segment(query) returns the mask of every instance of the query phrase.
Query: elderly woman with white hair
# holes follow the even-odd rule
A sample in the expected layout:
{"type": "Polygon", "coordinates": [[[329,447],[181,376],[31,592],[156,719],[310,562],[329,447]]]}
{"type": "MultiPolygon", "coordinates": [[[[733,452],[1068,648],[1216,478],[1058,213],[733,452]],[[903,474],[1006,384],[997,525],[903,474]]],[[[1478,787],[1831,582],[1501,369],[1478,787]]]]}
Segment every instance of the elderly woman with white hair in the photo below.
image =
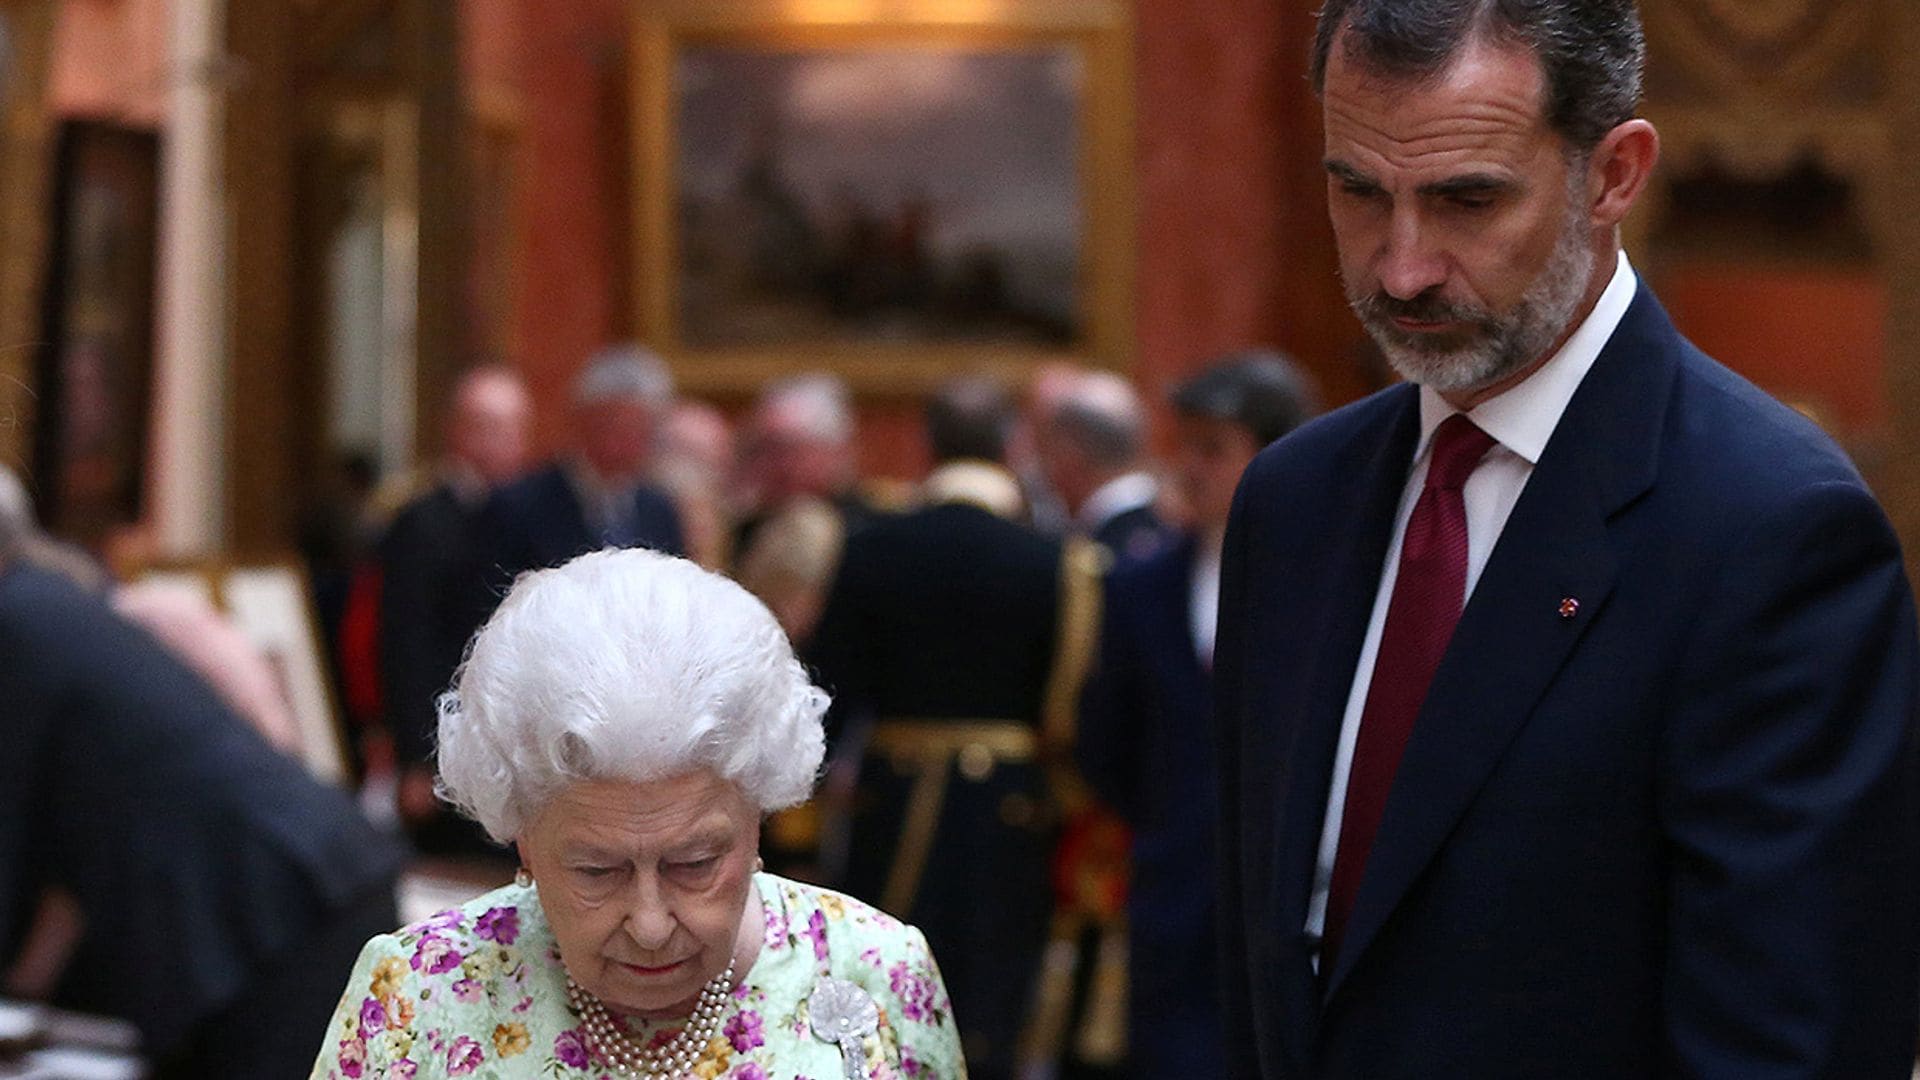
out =
{"type": "Polygon", "coordinates": [[[443,792],[499,840],[516,844],[523,864],[515,883],[426,921],[374,939],[363,950],[312,1074],[316,1078],[496,1076],[500,1077],[905,1078],[966,1076],[945,987],[920,932],[857,900],[761,872],[757,853],[762,815],[807,800],[822,757],[826,695],[811,684],[769,611],[736,584],[683,560],[641,550],[599,552],[521,578],[483,629],[440,711],[440,769],[443,792]]]}

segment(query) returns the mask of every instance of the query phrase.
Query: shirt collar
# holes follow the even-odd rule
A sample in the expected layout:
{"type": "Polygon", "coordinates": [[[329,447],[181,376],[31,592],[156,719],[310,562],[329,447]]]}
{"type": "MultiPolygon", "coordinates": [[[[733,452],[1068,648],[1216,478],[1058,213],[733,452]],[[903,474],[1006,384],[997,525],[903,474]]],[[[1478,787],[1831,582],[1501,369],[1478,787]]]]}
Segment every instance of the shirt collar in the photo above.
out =
{"type": "MultiPolygon", "coordinates": [[[[1612,278],[1586,319],[1553,357],[1521,382],[1467,411],[1469,418],[1507,450],[1535,466],[1572,398],[1630,306],[1637,288],[1637,278],[1624,251],[1620,251],[1612,278]]],[[[1424,386],[1420,388],[1421,435],[1414,460],[1424,457],[1439,423],[1457,411],[1436,392],[1424,386]]]]}
{"type": "Polygon", "coordinates": [[[948,462],[937,467],[923,482],[920,489],[920,502],[927,506],[960,503],[973,505],[997,516],[1012,519],[1020,515],[1024,502],[1018,482],[1011,473],[999,465],[982,460],[965,459],[948,462]]]}
{"type": "Polygon", "coordinates": [[[1085,501],[1076,517],[1076,521],[1086,532],[1093,532],[1113,518],[1123,513],[1152,504],[1157,497],[1157,483],[1149,473],[1136,471],[1123,474],[1097,488],[1085,501]]]}

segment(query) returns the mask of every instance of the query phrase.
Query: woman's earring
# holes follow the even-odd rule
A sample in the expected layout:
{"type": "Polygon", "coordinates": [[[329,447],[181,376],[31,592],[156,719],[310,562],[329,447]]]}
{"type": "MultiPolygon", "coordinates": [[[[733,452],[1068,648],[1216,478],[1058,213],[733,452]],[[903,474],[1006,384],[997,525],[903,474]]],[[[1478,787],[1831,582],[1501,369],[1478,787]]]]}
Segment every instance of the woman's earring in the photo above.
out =
{"type": "Polygon", "coordinates": [[[764,859],[756,854],[754,866],[754,872],[757,873],[763,872],[765,868],[764,859]]]}
{"type": "Polygon", "coordinates": [[[514,883],[518,886],[524,888],[532,886],[534,882],[533,876],[530,870],[524,866],[520,866],[516,872],[514,879],[514,883]]]}

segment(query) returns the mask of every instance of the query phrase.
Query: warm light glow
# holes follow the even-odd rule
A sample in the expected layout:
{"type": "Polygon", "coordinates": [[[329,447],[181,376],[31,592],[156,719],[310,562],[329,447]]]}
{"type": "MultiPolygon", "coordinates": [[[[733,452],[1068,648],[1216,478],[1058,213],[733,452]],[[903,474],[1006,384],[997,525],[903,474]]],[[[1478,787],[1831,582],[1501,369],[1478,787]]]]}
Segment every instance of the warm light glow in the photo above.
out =
{"type": "Polygon", "coordinates": [[[800,22],[813,23],[904,22],[971,23],[1003,19],[1018,13],[1022,0],[788,0],[781,6],[784,18],[800,22]]]}

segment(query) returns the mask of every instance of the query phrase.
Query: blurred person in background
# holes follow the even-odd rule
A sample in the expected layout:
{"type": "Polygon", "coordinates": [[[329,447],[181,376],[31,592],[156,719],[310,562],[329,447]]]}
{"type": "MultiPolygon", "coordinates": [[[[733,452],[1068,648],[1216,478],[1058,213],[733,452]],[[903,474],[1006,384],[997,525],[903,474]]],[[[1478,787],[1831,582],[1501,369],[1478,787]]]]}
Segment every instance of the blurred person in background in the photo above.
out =
{"type": "Polygon", "coordinates": [[[366,944],[310,1074],[315,1078],[493,1076],[902,1077],[955,1080],[966,1074],[941,977],[921,933],[853,898],[760,871],[761,818],[809,798],[823,752],[826,695],[812,685],[766,608],[729,579],[656,552],[604,550],[521,578],[476,639],[456,689],[442,704],[440,776],[448,795],[523,859],[515,883],[366,944]]]}
{"type": "Polygon", "coordinates": [[[487,546],[485,586],[495,600],[522,571],[559,565],[577,555],[603,547],[644,547],[680,555],[686,547],[678,513],[668,495],[650,483],[657,429],[673,400],[672,378],[661,358],[637,346],[622,344],[599,352],[580,373],[573,386],[570,449],[558,460],[500,489],[488,504],[481,525],[487,546]]]}
{"type": "Polygon", "coordinates": [[[881,517],[881,508],[863,493],[858,483],[853,400],[843,379],[816,372],[776,382],[764,390],[749,421],[743,473],[746,488],[757,501],[755,512],[741,525],[735,565],[736,577],[774,610],[789,634],[804,648],[839,562],[845,538],[881,517]]]}
{"type": "Polygon", "coordinates": [[[264,654],[203,595],[138,580],[118,584],[81,548],[47,534],[39,524],[26,488],[12,470],[0,465],[0,551],[11,552],[15,561],[60,575],[90,592],[107,594],[115,613],[139,626],[207,683],[224,703],[280,751],[297,756],[301,745],[297,725],[279,680],[264,654]]]}
{"type": "Polygon", "coordinates": [[[1225,358],[1179,385],[1171,395],[1176,419],[1175,480],[1193,515],[1192,528],[1143,560],[1122,560],[1107,577],[1099,660],[1084,689],[1076,750],[1083,773],[1101,799],[1120,814],[1132,831],[1132,874],[1127,897],[1129,964],[1129,1075],[1143,1078],[1227,1075],[1215,959],[1215,781],[1211,729],[1211,671],[1222,542],[1239,477],[1260,449],[1293,429],[1317,411],[1309,380],[1278,353],[1252,352],[1225,358]]]}
{"type": "Polygon", "coordinates": [[[1091,370],[1070,383],[1063,397],[1039,430],[1040,457],[1050,488],[1059,495],[1069,515],[1071,531],[1097,540],[1118,558],[1142,558],[1166,544],[1168,530],[1155,511],[1159,483],[1142,466],[1147,430],[1147,414],[1131,383],[1115,373],[1091,370]]]}
{"type": "Polygon", "coordinates": [[[292,1077],[303,1072],[360,939],[393,920],[401,851],[372,828],[345,794],[320,783],[233,713],[213,690],[152,637],[114,613],[101,596],[20,557],[18,548],[0,551],[0,729],[9,752],[0,756],[0,963],[12,992],[37,981],[57,1005],[128,1020],[138,1026],[159,1078],[292,1077]],[[36,914],[51,895],[71,937],[50,956],[32,941],[48,924],[36,914]],[[21,978],[21,960],[43,967],[21,978]]]}
{"type": "Polygon", "coordinates": [[[935,468],[922,486],[922,506],[851,535],[807,656],[836,702],[832,718],[836,754],[860,757],[850,816],[843,886],[923,928],[948,979],[972,1077],[989,1080],[1013,1076],[1054,905],[1050,869],[1059,816],[1047,759],[1071,739],[1072,709],[1096,624],[1077,625],[1065,613],[1097,599],[1097,561],[1084,541],[1070,549],[1019,522],[1025,502],[1004,458],[1014,413],[1005,392],[989,380],[961,379],[943,385],[926,407],[926,435],[935,468]]]}
{"type": "Polygon", "coordinates": [[[1041,442],[1042,435],[1078,380],[1087,373],[1085,368],[1065,361],[1049,361],[1039,365],[1030,378],[1007,450],[1008,467],[1016,474],[1027,504],[1027,520],[1039,531],[1052,535],[1063,535],[1069,527],[1069,516],[1060,496],[1051,486],[1044,463],[1041,442]]]}
{"type": "Polygon", "coordinates": [[[707,569],[723,570],[731,563],[733,511],[727,500],[727,487],[735,466],[734,434],[725,417],[709,403],[683,398],[674,404],[660,427],[654,471],[655,482],[672,498],[680,518],[688,556],[707,569]]]}
{"type": "Polygon", "coordinates": [[[742,486],[754,507],[739,529],[739,552],[746,554],[760,526],[800,500],[810,498],[826,502],[837,512],[850,532],[864,526],[881,512],[860,491],[856,445],[857,425],[851,394],[843,380],[830,374],[812,373],[781,380],[764,389],[748,422],[742,464],[742,486]]]}
{"type": "Polygon", "coordinates": [[[490,497],[523,473],[527,462],[530,399],[520,377],[508,367],[488,366],[469,371],[456,384],[446,422],[447,446],[432,487],[397,512],[377,549],[378,581],[377,653],[382,705],[393,751],[398,812],[417,849],[432,854],[498,853],[477,831],[449,815],[433,794],[432,758],[437,696],[449,685],[467,642],[484,615],[472,601],[484,545],[479,522],[490,497]]]}

